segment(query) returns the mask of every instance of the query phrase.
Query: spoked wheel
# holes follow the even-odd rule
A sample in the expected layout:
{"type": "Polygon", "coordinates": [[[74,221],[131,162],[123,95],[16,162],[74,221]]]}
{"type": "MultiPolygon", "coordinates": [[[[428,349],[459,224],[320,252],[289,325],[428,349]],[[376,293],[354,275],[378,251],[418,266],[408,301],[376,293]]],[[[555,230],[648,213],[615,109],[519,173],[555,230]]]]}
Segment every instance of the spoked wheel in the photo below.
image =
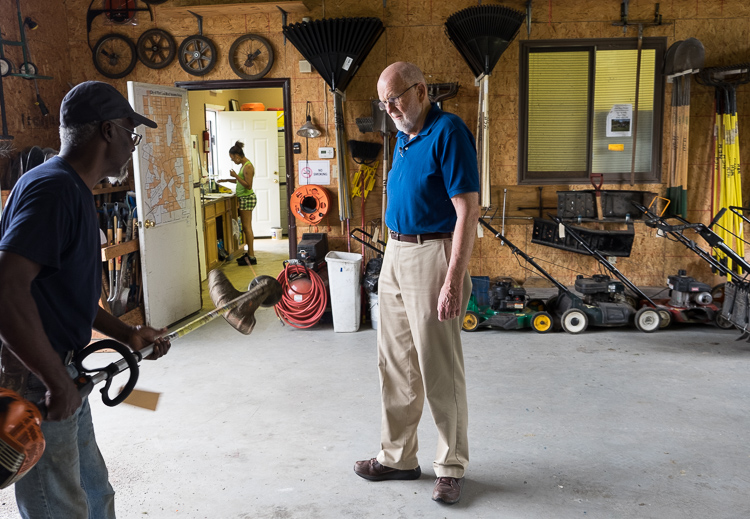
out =
{"type": "Polygon", "coordinates": [[[672,319],[671,313],[667,310],[659,310],[660,324],[659,328],[664,329],[670,326],[672,319]]]}
{"type": "Polygon", "coordinates": [[[143,33],[139,38],[136,46],[138,57],[143,64],[148,67],[154,69],[161,69],[169,65],[173,60],[176,54],[176,45],[174,40],[168,32],[158,29],[152,29],[143,33]]]}
{"type": "Polygon", "coordinates": [[[13,72],[13,64],[9,59],[5,58],[0,58],[0,77],[4,77],[13,72]]]}
{"type": "Polygon", "coordinates": [[[478,328],[480,320],[478,314],[471,311],[467,311],[464,318],[462,325],[463,330],[470,332],[476,331],[478,328]]]}
{"type": "MultiPolygon", "coordinates": [[[[19,66],[19,73],[27,75],[32,76],[37,74],[38,70],[35,64],[31,62],[25,62],[19,66]]],[[[34,78],[27,77],[23,78],[29,80],[34,78]]]]}
{"type": "Polygon", "coordinates": [[[531,325],[532,329],[538,333],[546,333],[552,330],[553,325],[553,321],[551,315],[546,312],[542,311],[534,314],[532,317],[531,325]]]}
{"type": "Polygon", "coordinates": [[[660,328],[660,314],[652,308],[644,307],[636,312],[635,317],[635,323],[638,330],[647,333],[651,333],[660,328]]]}
{"type": "Polygon", "coordinates": [[[217,60],[217,55],[216,48],[212,41],[200,35],[194,35],[186,38],[179,47],[178,56],[179,61],[182,68],[191,75],[202,76],[211,71],[215,65],[217,60]]]}
{"type": "Polygon", "coordinates": [[[562,326],[565,331],[572,334],[576,334],[581,333],[587,329],[588,323],[588,319],[585,313],[577,309],[569,309],[562,315],[562,326]]]}
{"type": "Polygon", "coordinates": [[[122,78],[131,72],[135,66],[137,59],[137,54],[135,45],[130,39],[118,34],[108,34],[99,39],[95,45],[93,51],[93,58],[95,67],[97,71],[106,77],[114,79],[122,78]]]}
{"type": "Polygon", "coordinates": [[[264,77],[272,67],[274,59],[274,55],[273,50],[268,40],[260,36],[252,34],[246,34],[236,39],[231,46],[229,52],[229,62],[232,69],[239,77],[250,80],[255,80],[264,77]]]}

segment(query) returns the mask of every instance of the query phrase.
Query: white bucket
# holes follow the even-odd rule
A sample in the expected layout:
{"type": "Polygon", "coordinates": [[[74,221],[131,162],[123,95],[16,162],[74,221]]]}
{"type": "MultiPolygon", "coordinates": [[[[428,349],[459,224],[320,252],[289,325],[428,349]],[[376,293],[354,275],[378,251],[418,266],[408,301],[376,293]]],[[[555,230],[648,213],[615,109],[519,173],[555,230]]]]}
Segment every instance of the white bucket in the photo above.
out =
{"type": "Polygon", "coordinates": [[[274,240],[281,240],[282,238],[282,229],[279,227],[272,227],[271,230],[271,238],[274,240]]]}
{"type": "Polygon", "coordinates": [[[327,263],[334,332],[356,332],[359,328],[361,316],[361,299],[360,274],[362,259],[362,254],[331,251],[325,257],[327,263]]]}
{"type": "Polygon", "coordinates": [[[371,325],[373,330],[377,330],[378,326],[379,318],[379,312],[378,293],[369,293],[369,305],[370,311],[371,325]]]}

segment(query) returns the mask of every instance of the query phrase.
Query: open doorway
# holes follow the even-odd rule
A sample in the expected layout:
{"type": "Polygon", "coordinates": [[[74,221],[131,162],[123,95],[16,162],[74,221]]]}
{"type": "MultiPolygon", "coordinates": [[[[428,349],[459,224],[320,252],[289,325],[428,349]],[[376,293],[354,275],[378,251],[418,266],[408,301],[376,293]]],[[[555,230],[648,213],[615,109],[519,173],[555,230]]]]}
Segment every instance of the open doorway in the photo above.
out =
{"type": "MultiPolygon", "coordinates": [[[[233,80],[177,82],[175,86],[188,90],[191,135],[198,135],[200,140],[206,138],[201,156],[201,177],[214,178],[226,178],[233,165],[228,163],[228,150],[222,149],[222,142],[226,146],[227,139],[222,137],[222,119],[234,118],[247,119],[253,111],[235,109],[244,105],[261,102],[265,111],[273,114],[273,124],[275,128],[275,163],[271,161],[275,169],[270,173],[277,178],[276,205],[267,203],[265,209],[276,211],[281,231],[289,237],[289,257],[296,257],[296,227],[294,218],[289,214],[289,196],[294,189],[294,175],[292,157],[291,104],[289,79],[267,79],[257,81],[233,80]],[[206,130],[207,136],[201,135],[206,130]]],[[[247,157],[251,157],[249,143],[245,148],[247,157]]],[[[202,219],[202,208],[198,208],[198,218],[202,219]]],[[[205,250],[201,255],[205,259],[205,250]]],[[[197,191],[200,185],[195,185],[197,191]]]]}

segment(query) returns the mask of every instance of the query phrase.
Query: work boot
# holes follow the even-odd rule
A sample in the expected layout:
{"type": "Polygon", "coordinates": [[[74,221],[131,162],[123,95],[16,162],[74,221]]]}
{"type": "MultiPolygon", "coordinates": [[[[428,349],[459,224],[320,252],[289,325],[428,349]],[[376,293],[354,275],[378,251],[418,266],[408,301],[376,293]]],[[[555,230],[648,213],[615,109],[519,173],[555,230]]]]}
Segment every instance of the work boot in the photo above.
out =
{"type": "Polygon", "coordinates": [[[414,480],[419,478],[421,474],[421,470],[418,465],[415,469],[407,470],[402,470],[384,466],[378,462],[376,457],[368,460],[358,461],[355,463],[354,470],[356,474],[365,479],[372,481],[399,480],[414,480]]]}
{"type": "Polygon", "coordinates": [[[442,477],[438,477],[436,481],[432,497],[433,501],[441,502],[447,504],[456,504],[460,499],[461,493],[464,481],[464,478],[442,477]]]}

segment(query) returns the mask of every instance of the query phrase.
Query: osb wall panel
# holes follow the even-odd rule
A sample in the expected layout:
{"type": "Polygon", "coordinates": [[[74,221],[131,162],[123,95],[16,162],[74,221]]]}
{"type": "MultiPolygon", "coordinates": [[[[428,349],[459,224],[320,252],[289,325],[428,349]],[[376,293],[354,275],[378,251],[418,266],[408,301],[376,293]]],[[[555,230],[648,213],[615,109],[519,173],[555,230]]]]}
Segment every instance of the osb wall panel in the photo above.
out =
{"type": "MultiPolygon", "coordinates": [[[[444,103],[444,109],[462,117],[472,131],[476,129],[478,92],[469,69],[444,33],[444,21],[455,11],[478,4],[475,0],[389,0],[384,8],[382,0],[310,0],[308,17],[376,16],[383,20],[386,29],[347,89],[343,117],[347,139],[382,142],[378,133],[360,133],[355,118],[370,115],[370,99],[375,99],[377,78],[385,66],[399,60],[411,60],[422,68],[429,82],[459,82],[459,96],[444,103]]],[[[508,188],[515,206],[536,205],[534,186],[517,186],[518,142],[518,77],[519,41],[525,39],[605,38],[636,37],[635,27],[626,32],[611,24],[620,17],[620,3],[594,0],[534,2],[530,37],[522,25],[519,35],[502,56],[489,81],[491,164],[494,205],[501,203],[502,188],[508,188]]],[[[56,80],[39,82],[42,95],[54,115],[46,120],[30,121],[27,115],[34,113],[32,84],[18,78],[6,79],[6,109],[17,148],[33,144],[57,146],[56,115],[67,86],[88,79],[105,80],[94,69],[86,39],[85,13],[90,0],[68,0],[64,3],[26,0],[23,12],[41,22],[31,41],[32,52],[42,71],[56,80]]],[[[323,136],[308,141],[295,137],[302,145],[302,155],[294,155],[295,176],[298,160],[308,154],[316,160],[319,146],[336,146],[332,96],[317,73],[301,74],[297,65],[302,56],[290,43],[283,44],[281,14],[276,10],[259,15],[205,16],[203,33],[217,44],[219,61],[213,71],[199,79],[184,72],[177,62],[158,72],[139,64],[124,80],[108,80],[124,92],[126,80],[170,85],[176,81],[236,79],[227,62],[226,52],[234,38],[251,31],[270,39],[276,60],[267,78],[290,78],[292,106],[287,128],[294,130],[304,122],[306,102],[310,100],[312,120],[323,130],[323,136]]],[[[668,45],[691,36],[699,38],[706,48],[706,66],[726,65],[747,60],[750,53],[750,4],[744,0],[661,0],[660,7],[665,26],[644,29],[644,36],[665,36],[668,45]]],[[[692,82],[689,170],[689,220],[710,221],[710,174],[712,162],[713,89],[692,82]]],[[[705,265],[684,247],[655,237],[653,231],[638,223],[632,258],[618,258],[618,266],[638,283],[659,285],[679,268],[689,268],[691,274],[708,282],[713,278],[705,265]]],[[[506,221],[507,236],[517,245],[537,257],[556,265],[543,264],[564,282],[572,282],[576,272],[591,274],[600,269],[590,258],[529,243],[531,227],[525,219],[506,221]]],[[[142,15],[137,26],[113,27],[96,18],[90,35],[92,44],[102,35],[112,31],[123,33],[135,41],[144,30],[155,27],[171,32],[178,44],[187,36],[197,33],[197,21],[190,15],[163,16],[156,5],[154,22],[142,15]]],[[[486,234],[476,242],[469,267],[473,275],[512,275],[522,280],[529,275],[495,238],[486,234]]],[[[347,246],[339,219],[335,179],[329,188],[334,207],[318,229],[330,231],[332,247],[341,249],[347,246]]],[[[666,85],[661,168],[665,179],[669,166],[669,138],[671,130],[670,85],[666,85]]],[[[364,221],[368,226],[380,216],[382,192],[382,169],[379,165],[376,186],[365,204],[364,221]]],[[[13,0],[0,0],[0,23],[6,37],[13,37],[15,8],[13,0]]],[[[630,20],[652,20],[654,13],[653,1],[631,0],[630,20]]],[[[741,129],[750,123],[750,88],[743,86],[737,90],[741,129]]],[[[556,205],[556,190],[587,189],[587,185],[544,186],[544,205],[556,205]]],[[[604,189],[640,189],[664,193],[666,184],[632,186],[604,185],[604,189]]],[[[361,226],[363,217],[360,199],[353,199],[350,227],[361,226]]],[[[346,165],[352,179],[358,167],[344,148],[346,165]]],[[[217,4],[228,1],[180,0],[180,5],[217,4]]],[[[502,4],[524,11],[526,0],[507,0],[502,4]]],[[[301,22],[302,13],[289,13],[288,23],[301,22]]],[[[748,146],[742,149],[742,163],[750,161],[748,146]]],[[[746,200],[750,187],[747,181],[743,190],[746,200]]],[[[533,216],[534,212],[522,211],[519,215],[533,216]]],[[[360,245],[352,242],[353,251],[360,245]]]]}
{"type": "MultiPolygon", "coordinates": [[[[61,94],[66,91],[70,73],[67,50],[60,42],[67,42],[67,27],[59,21],[66,19],[66,11],[62,2],[50,2],[43,0],[25,0],[21,5],[23,18],[30,17],[40,25],[36,30],[26,32],[30,61],[36,65],[39,75],[52,76],[52,80],[36,80],[40,96],[50,112],[49,116],[43,117],[39,108],[34,104],[36,100],[35,81],[11,76],[2,78],[5,103],[0,109],[4,111],[7,122],[7,134],[14,139],[0,141],[0,147],[11,149],[0,153],[0,188],[8,189],[10,156],[16,155],[18,151],[36,145],[55,148],[59,147],[58,126],[58,117],[61,94]]],[[[15,0],[0,0],[0,27],[3,39],[16,42],[21,40],[15,0]]],[[[24,61],[21,46],[3,45],[4,56],[12,62],[16,73],[24,61]]]]}

